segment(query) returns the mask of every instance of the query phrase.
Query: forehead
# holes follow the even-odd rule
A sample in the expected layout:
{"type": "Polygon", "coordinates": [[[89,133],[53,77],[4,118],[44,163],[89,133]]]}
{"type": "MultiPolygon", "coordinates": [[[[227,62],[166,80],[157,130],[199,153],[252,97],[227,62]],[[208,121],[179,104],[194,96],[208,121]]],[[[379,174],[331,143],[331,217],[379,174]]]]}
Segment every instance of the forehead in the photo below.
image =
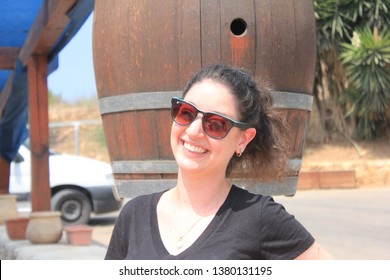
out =
{"type": "Polygon", "coordinates": [[[204,80],[195,84],[190,88],[185,96],[185,100],[190,102],[197,106],[200,110],[204,111],[213,112],[217,112],[235,119],[239,115],[238,110],[238,102],[236,98],[229,88],[222,84],[218,82],[211,80],[204,80]]]}

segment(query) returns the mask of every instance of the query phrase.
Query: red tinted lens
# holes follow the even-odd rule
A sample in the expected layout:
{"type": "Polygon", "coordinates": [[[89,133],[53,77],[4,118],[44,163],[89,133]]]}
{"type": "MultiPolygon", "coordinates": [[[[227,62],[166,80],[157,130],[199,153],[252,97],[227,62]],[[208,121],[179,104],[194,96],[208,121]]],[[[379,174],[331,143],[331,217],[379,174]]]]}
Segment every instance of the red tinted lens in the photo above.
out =
{"type": "Polygon", "coordinates": [[[189,125],[195,119],[197,115],[197,111],[194,107],[189,104],[180,102],[176,102],[173,106],[172,111],[174,121],[181,125],[189,125]]]}
{"type": "Polygon", "coordinates": [[[218,138],[222,138],[226,136],[229,132],[232,126],[231,125],[230,121],[223,117],[215,114],[210,113],[206,113],[203,117],[203,128],[206,133],[211,137],[218,138]]]}

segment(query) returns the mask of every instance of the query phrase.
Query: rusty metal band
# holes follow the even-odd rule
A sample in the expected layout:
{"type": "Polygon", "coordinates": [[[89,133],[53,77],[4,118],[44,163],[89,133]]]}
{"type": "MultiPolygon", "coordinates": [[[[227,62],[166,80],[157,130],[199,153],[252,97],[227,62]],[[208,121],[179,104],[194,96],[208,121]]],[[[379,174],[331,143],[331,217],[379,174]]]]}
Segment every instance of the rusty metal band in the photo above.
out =
{"type": "MultiPolygon", "coordinates": [[[[146,92],[126,94],[100,98],[99,101],[99,107],[101,115],[129,111],[145,110],[168,109],[171,107],[171,98],[177,96],[182,96],[182,91],[162,91],[160,92],[146,92]]],[[[284,108],[311,111],[313,100],[313,96],[308,94],[280,91],[275,91],[271,93],[274,103],[274,108],[284,108]]]]}
{"type": "Polygon", "coordinates": [[[134,161],[129,160],[125,161],[112,161],[112,169],[113,173],[118,174],[172,174],[177,173],[178,167],[176,161],[172,160],[146,160],[134,161]]]}
{"type": "Polygon", "coordinates": [[[312,107],[313,100],[313,96],[308,94],[292,92],[276,91],[275,91],[270,94],[272,94],[273,102],[274,102],[273,107],[277,108],[294,109],[302,110],[311,111],[312,107]]]}
{"type": "Polygon", "coordinates": [[[148,110],[161,109],[169,109],[171,106],[171,98],[177,96],[181,96],[183,92],[179,91],[164,91],[160,92],[149,92],[135,93],[113,96],[101,98],[99,101],[99,107],[101,115],[112,113],[122,112],[127,111],[148,110]]]}
{"type": "MultiPolygon", "coordinates": [[[[112,161],[112,170],[114,174],[173,174],[177,173],[178,167],[176,161],[172,160],[145,160],[135,161],[128,160],[124,161],[112,161]]],[[[298,158],[294,158],[289,160],[289,166],[291,170],[299,172],[301,169],[302,164],[302,160],[298,158]]]]}
{"type": "MultiPolygon", "coordinates": [[[[118,199],[123,198],[130,198],[145,194],[163,191],[175,187],[177,181],[174,179],[146,179],[144,180],[115,180],[114,194],[118,199]]],[[[298,176],[292,176],[290,177],[285,177],[283,181],[277,182],[249,184],[244,180],[239,179],[237,180],[233,179],[229,181],[235,185],[252,192],[264,195],[279,195],[292,196],[296,193],[298,182],[298,176]]]]}

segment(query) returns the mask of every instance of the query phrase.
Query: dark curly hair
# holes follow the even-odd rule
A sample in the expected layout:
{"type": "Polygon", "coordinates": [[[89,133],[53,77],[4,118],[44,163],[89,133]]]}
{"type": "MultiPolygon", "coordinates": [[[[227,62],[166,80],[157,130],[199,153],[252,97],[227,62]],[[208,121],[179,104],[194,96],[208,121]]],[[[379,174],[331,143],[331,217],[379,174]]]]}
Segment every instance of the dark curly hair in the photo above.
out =
{"type": "Polygon", "coordinates": [[[256,137],[249,143],[241,157],[235,155],[231,158],[226,172],[228,177],[242,177],[265,181],[281,180],[288,169],[287,147],[287,134],[288,134],[286,122],[281,117],[272,107],[272,97],[269,90],[264,82],[258,83],[245,71],[232,66],[221,64],[213,64],[202,69],[194,75],[185,87],[183,93],[183,98],[193,85],[207,79],[220,83],[227,87],[234,95],[239,108],[240,121],[248,123],[256,130],[256,137]]]}

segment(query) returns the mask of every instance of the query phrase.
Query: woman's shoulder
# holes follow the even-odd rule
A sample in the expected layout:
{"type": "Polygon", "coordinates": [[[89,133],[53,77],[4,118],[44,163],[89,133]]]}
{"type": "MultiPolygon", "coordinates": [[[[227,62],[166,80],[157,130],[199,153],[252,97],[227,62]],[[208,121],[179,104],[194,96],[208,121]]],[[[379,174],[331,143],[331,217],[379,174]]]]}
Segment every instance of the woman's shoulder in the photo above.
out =
{"type": "Polygon", "coordinates": [[[251,192],[244,188],[239,187],[235,185],[232,186],[232,192],[233,190],[234,197],[241,199],[239,200],[244,200],[250,202],[254,202],[262,204],[263,203],[267,203],[273,201],[273,200],[272,196],[255,193],[251,192]]]}
{"type": "Polygon", "coordinates": [[[243,188],[238,187],[235,185],[233,185],[233,196],[235,200],[234,205],[242,209],[255,209],[256,212],[262,213],[273,212],[277,212],[284,209],[283,205],[276,202],[273,197],[269,195],[265,195],[251,192],[243,188]]]}

